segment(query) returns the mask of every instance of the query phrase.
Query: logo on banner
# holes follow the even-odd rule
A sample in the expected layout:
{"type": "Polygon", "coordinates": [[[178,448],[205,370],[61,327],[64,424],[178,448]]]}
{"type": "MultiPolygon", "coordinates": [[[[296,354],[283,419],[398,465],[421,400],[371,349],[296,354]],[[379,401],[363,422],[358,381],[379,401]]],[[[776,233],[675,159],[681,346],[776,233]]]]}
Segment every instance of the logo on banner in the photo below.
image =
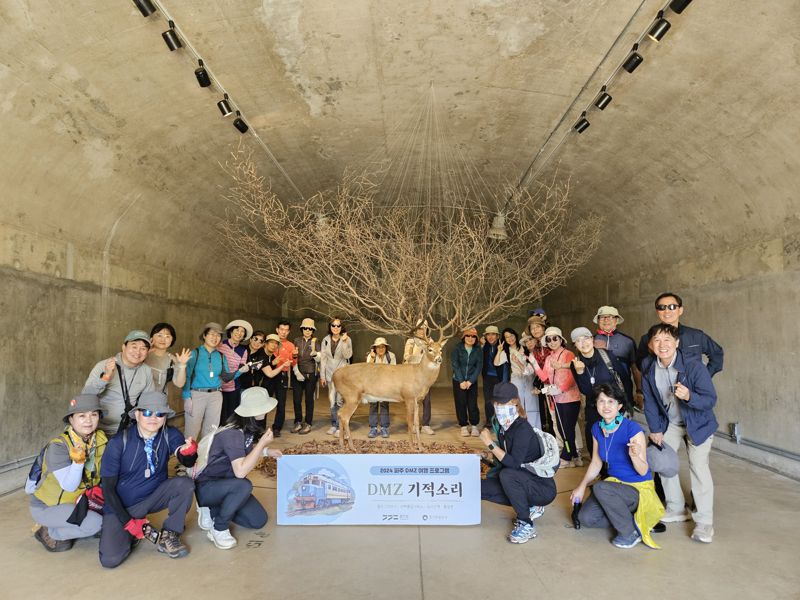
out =
{"type": "Polygon", "coordinates": [[[287,495],[286,516],[292,517],[302,515],[326,515],[334,517],[339,514],[350,510],[355,503],[356,495],[346,471],[335,461],[328,459],[325,466],[317,467],[304,471],[297,477],[287,495]]]}

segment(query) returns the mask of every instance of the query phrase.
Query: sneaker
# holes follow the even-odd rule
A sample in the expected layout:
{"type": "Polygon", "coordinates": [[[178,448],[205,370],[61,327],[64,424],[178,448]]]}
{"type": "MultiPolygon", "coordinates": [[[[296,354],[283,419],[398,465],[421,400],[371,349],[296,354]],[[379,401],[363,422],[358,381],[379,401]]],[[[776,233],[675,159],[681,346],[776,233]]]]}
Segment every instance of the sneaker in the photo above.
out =
{"type": "Polygon", "coordinates": [[[273,430],[273,438],[277,438],[281,437],[281,430],[273,430]]]}
{"type": "Polygon", "coordinates": [[[217,548],[222,549],[230,549],[237,545],[237,541],[231,534],[229,529],[221,531],[212,528],[207,533],[208,539],[212,541],[217,548]]]}
{"type": "Polygon", "coordinates": [[[202,507],[198,505],[196,509],[198,513],[198,525],[202,530],[206,531],[210,530],[213,526],[213,520],[210,513],[210,508],[206,507],[202,507]]]}
{"type": "Polygon", "coordinates": [[[545,510],[545,506],[531,506],[530,509],[529,518],[533,521],[541,517],[545,510]]]}
{"type": "Polygon", "coordinates": [[[574,467],[572,461],[568,461],[563,459],[561,459],[559,465],[559,469],[572,468],[574,467]]]}
{"type": "Polygon", "coordinates": [[[714,531],[712,525],[708,524],[697,523],[695,527],[691,536],[692,540],[704,543],[711,543],[713,539],[714,531]]]}
{"type": "Polygon", "coordinates": [[[651,533],[661,533],[665,532],[667,528],[665,524],[663,522],[659,522],[651,529],[651,533]]]}
{"type": "Polygon", "coordinates": [[[507,538],[509,542],[517,544],[522,544],[536,537],[536,531],[535,526],[531,523],[527,523],[516,519],[514,523],[514,528],[507,538]]]}
{"type": "Polygon", "coordinates": [[[75,540],[56,540],[51,537],[46,526],[41,526],[35,531],[34,536],[44,547],[44,548],[50,552],[61,552],[70,550],[73,546],[75,540]]]}
{"type": "Polygon", "coordinates": [[[175,477],[185,477],[188,475],[187,471],[187,467],[179,463],[176,467],[175,477]]]}
{"type": "Polygon", "coordinates": [[[377,428],[375,427],[371,427],[368,433],[368,438],[373,438],[377,437],[377,428]]]}
{"type": "Polygon", "coordinates": [[[429,435],[435,435],[435,432],[430,426],[426,425],[421,428],[421,432],[426,434],[429,435]]]}
{"type": "Polygon", "coordinates": [[[680,522],[684,522],[690,520],[690,515],[685,509],[680,511],[666,511],[660,520],[662,522],[667,523],[680,522]]]}
{"type": "Polygon", "coordinates": [[[619,534],[612,540],[612,544],[616,547],[624,549],[628,549],[633,547],[641,541],[641,537],[635,529],[632,533],[626,536],[619,534]]]}
{"type": "Polygon", "coordinates": [[[471,436],[474,437],[478,437],[480,436],[480,432],[477,426],[473,425],[471,429],[471,436]]]}
{"type": "Polygon", "coordinates": [[[388,428],[384,427],[382,427],[380,431],[380,434],[382,438],[387,438],[389,437],[389,433],[388,428]]]}
{"type": "Polygon", "coordinates": [[[571,462],[572,462],[573,467],[583,467],[584,463],[582,458],[580,455],[575,458],[573,458],[571,462]]]}
{"type": "Polygon", "coordinates": [[[463,426],[462,428],[461,426],[461,436],[464,437],[469,437],[470,435],[469,429],[467,426],[463,426]]]}
{"type": "Polygon", "coordinates": [[[300,428],[299,434],[304,435],[310,433],[312,429],[311,425],[307,423],[306,423],[304,424],[303,424],[301,430],[300,428]]]}
{"type": "Polygon", "coordinates": [[[337,428],[335,428],[332,434],[335,437],[339,437],[340,433],[339,429],[337,428]]]}
{"type": "Polygon", "coordinates": [[[160,537],[157,543],[157,550],[168,555],[171,558],[180,558],[189,554],[189,550],[182,542],[178,533],[176,532],[164,529],[161,533],[160,537]]]}
{"type": "Polygon", "coordinates": [[[298,433],[301,431],[302,427],[302,423],[300,422],[295,422],[291,430],[291,433],[298,433]]]}
{"type": "Polygon", "coordinates": [[[335,426],[331,426],[327,431],[326,434],[329,435],[337,435],[338,431],[336,427],[335,426]]]}

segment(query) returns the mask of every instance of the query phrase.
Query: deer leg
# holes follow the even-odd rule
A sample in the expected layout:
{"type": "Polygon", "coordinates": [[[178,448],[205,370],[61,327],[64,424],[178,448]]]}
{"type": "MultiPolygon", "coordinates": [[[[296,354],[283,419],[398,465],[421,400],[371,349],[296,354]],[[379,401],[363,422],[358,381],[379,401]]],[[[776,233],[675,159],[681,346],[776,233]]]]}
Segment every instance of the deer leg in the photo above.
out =
{"type": "Polygon", "coordinates": [[[349,424],[351,418],[358,406],[360,400],[361,394],[358,394],[354,401],[344,397],[344,403],[339,409],[338,415],[339,423],[339,438],[340,448],[344,449],[344,440],[347,439],[349,450],[354,451],[349,424]]]}
{"type": "Polygon", "coordinates": [[[413,446],[415,438],[416,426],[417,421],[415,414],[415,404],[413,400],[406,400],[407,418],[407,422],[409,437],[410,444],[413,446]]]}
{"type": "Polygon", "coordinates": [[[422,452],[423,448],[422,447],[420,430],[419,425],[419,398],[414,403],[414,416],[415,426],[414,430],[415,432],[418,451],[422,452]]]}

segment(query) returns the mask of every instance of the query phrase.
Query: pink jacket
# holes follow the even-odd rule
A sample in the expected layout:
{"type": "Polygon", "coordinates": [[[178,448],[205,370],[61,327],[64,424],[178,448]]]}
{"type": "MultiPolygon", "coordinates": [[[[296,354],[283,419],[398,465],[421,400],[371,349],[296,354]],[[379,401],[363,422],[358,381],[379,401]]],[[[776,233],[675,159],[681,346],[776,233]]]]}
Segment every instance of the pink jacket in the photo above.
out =
{"type": "Polygon", "coordinates": [[[580,402],[580,393],[570,368],[568,367],[555,369],[552,363],[565,364],[569,365],[576,356],[564,347],[548,355],[543,368],[539,367],[535,359],[531,360],[537,375],[543,382],[557,385],[563,393],[553,396],[554,402],[559,403],[580,402]]]}

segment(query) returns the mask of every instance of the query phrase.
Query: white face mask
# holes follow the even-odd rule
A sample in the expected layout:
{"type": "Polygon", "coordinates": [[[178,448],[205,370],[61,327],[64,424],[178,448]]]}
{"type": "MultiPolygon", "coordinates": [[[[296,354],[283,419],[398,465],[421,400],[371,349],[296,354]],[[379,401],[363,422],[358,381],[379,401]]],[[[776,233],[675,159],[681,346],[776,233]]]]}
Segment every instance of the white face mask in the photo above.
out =
{"type": "Polygon", "coordinates": [[[495,414],[498,421],[504,431],[509,429],[509,428],[517,418],[519,414],[516,405],[510,404],[496,405],[495,408],[495,414]]]}

